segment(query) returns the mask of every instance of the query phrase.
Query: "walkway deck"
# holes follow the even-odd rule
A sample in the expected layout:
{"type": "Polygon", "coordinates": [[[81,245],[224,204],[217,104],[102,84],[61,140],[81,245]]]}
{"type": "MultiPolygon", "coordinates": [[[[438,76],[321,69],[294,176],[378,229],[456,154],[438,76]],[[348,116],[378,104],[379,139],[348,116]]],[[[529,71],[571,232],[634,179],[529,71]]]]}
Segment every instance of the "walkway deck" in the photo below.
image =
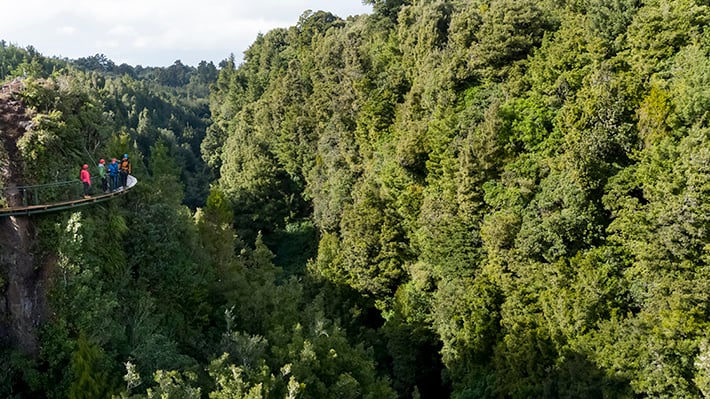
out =
{"type": "Polygon", "coordinates": [[[106,201],[126,193],[137,184],[137,180],[134,176],[128,175],[127,185],[125,189],[121,188],[113,192],[94,195],[89,198],[78,198],[74,200],[70,200],[43,204],[11,207],[0,207],[0,217],[9,216],[29,215],[43,213],[72,209],[100,202],[106,201]]]}

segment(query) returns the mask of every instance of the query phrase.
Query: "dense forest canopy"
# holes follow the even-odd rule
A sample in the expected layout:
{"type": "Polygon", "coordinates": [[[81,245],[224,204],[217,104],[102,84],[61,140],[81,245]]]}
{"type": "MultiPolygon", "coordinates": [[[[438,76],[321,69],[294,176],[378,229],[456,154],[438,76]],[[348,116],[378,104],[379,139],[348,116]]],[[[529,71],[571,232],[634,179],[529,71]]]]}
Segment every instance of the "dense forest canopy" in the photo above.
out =
{"type": "MultiPolygon", "coordinates": [[[[18,95],[34,122],[16,145],[23,178],[35,182],[74,177],[64,166],[130,152],[141,183],[123,198],[77,211],[33,217],[29,232],[35,270],[40,270],[47,304],[36,332],[36,348],[17,346],[11,335],[0,333],[0,397],[364,398],[710,397],[710,76],[710,3],[703,0],[369,0],[373,14],[341,18],[326,11],[304,11],[297,24],[257,36],[239,65],[232,56],[218,64],[148,68],[117,65],[101,55],[74,60],[56,59],[0,42],[0,80],[22,79],[24,88],[18,95]]],[[[12,243],[4,242],[0,283],[7,297],[14,276],[8,274],[12,243]]],[[[0,166],[8,170],[11,146],[3,146],[0,166]]],[[[11,324],[11,310],[3,298],[3,325],[11,324]]]]}

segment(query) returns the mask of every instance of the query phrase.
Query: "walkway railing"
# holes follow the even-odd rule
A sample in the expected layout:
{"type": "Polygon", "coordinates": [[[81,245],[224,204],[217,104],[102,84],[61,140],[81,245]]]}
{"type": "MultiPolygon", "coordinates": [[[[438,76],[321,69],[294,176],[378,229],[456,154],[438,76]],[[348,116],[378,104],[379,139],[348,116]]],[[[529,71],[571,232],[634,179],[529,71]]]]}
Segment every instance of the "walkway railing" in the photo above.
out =
{"type": "Polygon", "coordinates": [[[137,179],[129,174],[126,189],[120,188],[114,192],[102,193],[100,178],[92,177],[92,193],[98,193],[87,198],[83,198],[83,184],[78,180],[67,181],[36,185],[6,187],[0,188],[0,216],[26,215],[67,209],[109,199],[117,195],[124,194],[137,183],[137,179]]]}
{"type": "MultiPolygon", "coordinates": [[[[80,198],[83,194],[83,184],[78,180],[73,180],[44,184],[23,186],[5,187],[0,191],[0,195],[4,200],[2,205],[7,208],[10,203],[23,206],[38,205],[48,203],[72,200],[80,198]]],[[[92,185],[94,184],[92,178],[92,185]]]]}

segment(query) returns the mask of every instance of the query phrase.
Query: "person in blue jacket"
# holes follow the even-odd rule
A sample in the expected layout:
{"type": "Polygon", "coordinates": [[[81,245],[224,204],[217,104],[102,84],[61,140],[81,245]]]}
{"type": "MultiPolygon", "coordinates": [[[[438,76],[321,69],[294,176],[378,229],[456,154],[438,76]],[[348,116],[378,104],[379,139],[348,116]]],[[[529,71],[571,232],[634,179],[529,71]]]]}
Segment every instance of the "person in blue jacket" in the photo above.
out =
{"type": "Polygon", "coordinates": [[[110,179],[110,191],[114,191],[118,188],[119,184],[119,165],[116,158],[113,158],[111,162],[108,166],[108,172],[110,179]]]}

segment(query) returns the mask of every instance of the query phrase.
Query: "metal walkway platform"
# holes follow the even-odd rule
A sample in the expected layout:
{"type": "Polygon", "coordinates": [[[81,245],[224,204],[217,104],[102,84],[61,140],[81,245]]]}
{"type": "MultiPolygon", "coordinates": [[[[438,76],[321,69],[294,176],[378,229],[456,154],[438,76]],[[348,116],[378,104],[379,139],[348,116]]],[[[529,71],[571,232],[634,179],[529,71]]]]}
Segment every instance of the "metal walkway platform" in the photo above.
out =
{"type": "MultiPolygon", "coordinates": [[[[0,206],[0,217],[29,215],[73,209],[109,200],[126,193],[137,184],[137,180],[134,176],[129,175],[127,181],[127,186],[112,192],[93,195],[88,198],[79,197],[81,198],[56,201],[49,200],[45,203],[40,203],[40,194],[38,189],[32,189],[35,187],[43,187],[43,191],[49,191],[65,183],[71,184],[74,189],[75,194],[80,191],[81,183],[77,185],[77,181],[57,183],[49,185],[37,186],[12,187],[3,189],[3,193],[6,197],[11,195],[21,197],[23,205],[19,206],[5,207],[0,206]],[[28,204],[28,202],[33,202],[32,204],[28,204]],[[75,187],[79,187],[78,191],[75,187]]],[[[65,194],[66,190],[61,193],[65,194]]]]}

